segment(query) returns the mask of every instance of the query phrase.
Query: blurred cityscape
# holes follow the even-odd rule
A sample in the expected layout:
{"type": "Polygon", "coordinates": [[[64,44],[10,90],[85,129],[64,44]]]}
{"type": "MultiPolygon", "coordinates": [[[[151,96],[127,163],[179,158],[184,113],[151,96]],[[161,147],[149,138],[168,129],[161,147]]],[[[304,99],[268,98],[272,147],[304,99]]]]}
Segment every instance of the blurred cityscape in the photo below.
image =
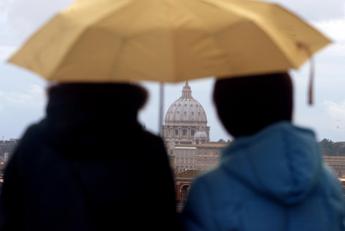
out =
{"type": "MultiPolygon", "coordinates": [[[[178,209],[181,209],[187,197],[193,179],[199,175],[215,167],[218,163],[221,151],[225,146],[231,144],[231,140],[226,140],[210,141],[210,128],[207,121],[207,115],[203,107],[192,95],[192,90],[187,82],[182,90],[182,94],[176,101],[171,104],[166,113],[162,130],[162,135],[165,142],[173,171],[175,175],[178,209]]],[[[325,162],[332,168],[334,172],[345,187],[345,142],[335,142],[325,139],[320,142],[320,146],[325,162]]],[[[15,138],[10,140],[4,140],[0,141],[0,183],[3,183],[3,175],[5,166],[19,141],[15,138]]]]}

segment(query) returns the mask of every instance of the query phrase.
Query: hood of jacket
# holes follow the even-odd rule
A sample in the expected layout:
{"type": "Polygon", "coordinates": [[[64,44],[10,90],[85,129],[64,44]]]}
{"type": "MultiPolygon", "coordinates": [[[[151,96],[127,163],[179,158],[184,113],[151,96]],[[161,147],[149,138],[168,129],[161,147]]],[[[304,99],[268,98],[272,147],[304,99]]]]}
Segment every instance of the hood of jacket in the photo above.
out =
{"type": "Polygon", "coordinates": [[[63,153],[74,154],[80,153],[80,147],[91,152],[93,150],[98,153],[103,146],[119,144],[125,145],[131,140],[135,139],[138,134],[142,134],[144,130],[138,121],[137,117],[143,100],[145,100],[135,88],[130,86],[128,87],[117,84],[64,84],[52,88],[48,93],[49,99],[46,112],[46,117],[43,121],[44,129],[47,133],[45,137],[55,148],[63,150],[63,153]]]}
{"type": "Polygon", "coordinates": [[[236,139],[228,148],[223,151],[221,163],[225,168],[228,173],[235,177],[258,193],[284,204],[295,204],[304,200],[317,184],[320,178],[322,162],[318,144],[315,138],[315,134],[310,130],[297,127],[288,122],[280,122],[266,128],[253,136],[240,138],[236,139]]]}

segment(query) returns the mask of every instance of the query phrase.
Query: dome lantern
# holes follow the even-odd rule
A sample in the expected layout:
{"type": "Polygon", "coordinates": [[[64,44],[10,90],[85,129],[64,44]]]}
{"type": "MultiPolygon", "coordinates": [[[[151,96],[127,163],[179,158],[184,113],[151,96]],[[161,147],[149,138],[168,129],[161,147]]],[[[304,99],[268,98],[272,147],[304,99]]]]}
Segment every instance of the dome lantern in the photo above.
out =
{"type": "Polygon", "coordinates": [[[191,89],[188,83],[188,81],[186,81],[184,88],[183,86],[182,94],[182,98],[191,99],[192,97],[191,93],[192,93],[191,89]]]}

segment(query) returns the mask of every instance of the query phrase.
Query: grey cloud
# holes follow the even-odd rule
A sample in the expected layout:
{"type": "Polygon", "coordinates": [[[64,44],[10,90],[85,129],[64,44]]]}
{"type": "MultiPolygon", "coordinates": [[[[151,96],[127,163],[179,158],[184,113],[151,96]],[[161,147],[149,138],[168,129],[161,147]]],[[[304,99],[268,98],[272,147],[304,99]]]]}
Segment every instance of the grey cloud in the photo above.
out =
{"type": "Polygon", "coordinates": [[[0,90],[0,137],[4,136],[6,138],[18,138],[26,128],[30,124],[40,119],[44,114],[45,95],[44,90],[43,91],[45,83],[35,76],[25,71],[15,68],[10,65],[0,64],[0,75],[1,79],[0,90]]]}
{"type": "Polygon", "coordinates": [[[0,62],[5,60],[15,51],[17,47],[11,46],[1,46],[0,44],[0,62]]]}
{"type": "Polygon", "coordinates": [[[15,36],[13,36],[14,42],[19,43],[25,39],[32,33],[48,19],[54,15],[57,11],[69,5],[73,0],[6,0],[7,4],[6,12],[2,12],[3,15],[6,15],[6,24],[11,31],[15,36]]]}
{"type": "Polygon", "coordinates": [[[314,25],[320,30],[329,36],[336,42],[345,44],[345,17],[341,19],[323,21],[319,23],[315,23],[314,25]]]}
{"type": "MultiPolygon", "coordinates": [[[[1,0],[1,4],[2,12],[0,9],[0,18],[6,18],[9,26],[15,35],[13,39],[17,42],[21,42],[35,30],[39,26],[56,12],[73,2],[72,0],[1,0]]],[[[292,10],[308,20],[316,20],[314,21],[326,20],[343,17],[345,9],[344,0],[329,0],[325,1],[317,0],[271,0],[271,2],[278,2],[292,10]]]]}

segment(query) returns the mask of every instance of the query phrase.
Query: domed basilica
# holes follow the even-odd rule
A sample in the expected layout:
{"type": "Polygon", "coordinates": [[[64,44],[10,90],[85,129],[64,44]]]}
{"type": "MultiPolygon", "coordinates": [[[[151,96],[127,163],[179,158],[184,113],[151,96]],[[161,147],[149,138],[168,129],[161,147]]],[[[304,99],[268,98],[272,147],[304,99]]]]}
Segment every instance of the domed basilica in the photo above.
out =
{"type": "Polygon", "coordinates": [[[179,208],[181,208],[185,200],[193,178],[206,171],[216,166],[218,162],[220,150],[228,143],[224,141],[214,142],[210,142],[210,128],[207,124],[207,115],[203,107],[197,100],[192,97],[192,91],[187,81],[182,90],[182,95],[174,102],[169,107],[165,116],[164,124],[162,128],[164,141],[166,145],[173,170],[175,174],[177,197],[179,208]]]}
{"type": "Polygon", "coordinates": [[[171,105],[168,110],[165,117],[165,124],[163,127],[163,135],[166,142],[168,146],[179,144],[200,144],[209,142],[209,133],[210,129],[207,125],[207,118],[206,113],[204,109],[200,103],[192,97],[192,92],[190,87],[187,81],[182,91],[182,96],[171,105]]]}

